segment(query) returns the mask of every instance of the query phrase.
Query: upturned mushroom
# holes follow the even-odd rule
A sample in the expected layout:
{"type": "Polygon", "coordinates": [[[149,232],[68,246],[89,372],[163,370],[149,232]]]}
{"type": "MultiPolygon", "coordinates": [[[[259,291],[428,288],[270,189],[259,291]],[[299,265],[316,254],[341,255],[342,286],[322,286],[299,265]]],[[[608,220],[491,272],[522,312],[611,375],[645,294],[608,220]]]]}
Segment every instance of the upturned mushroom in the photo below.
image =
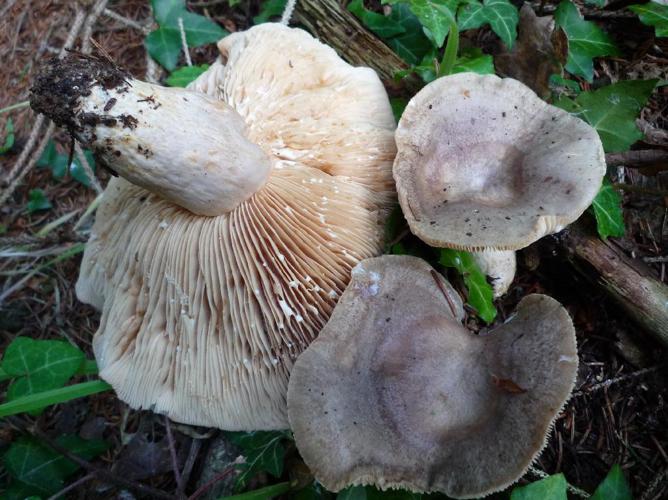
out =
{"type": "Polygon", "coordinates": [[[386,93],[376,74],[368,68],[354,68],[342,61],[335,52],[303,31],[276,24],[265,24],[228,36],[219,43],[221,58],[187,90],[147,84],[102,61],[72,57],[48,63],[32,88],[31,105],[95,149],[99,159],[120,176],[108,184],[85,251],[76,290],[79,299],[103,311],[93,345],[101,375],[132,408],[150,408],[180,422],[240,430],[287,428],[286,389],[293,362],[324,326],[357,261],[381,253],[384,220],[395,198],[391,167],[395,153],[393,116],[386,93]]]}
{"type": "Polygon", "coordinates": [[[446,280],[421,259],[407,256],[386,256],[364,260],[353,269],[352,279],[325,328],[298,360],[293,368],[288,391],[289,417],[299,451],[318,481],[333,492],[350,485],[374,484],[381,488],[404,488],[418,492],[442,492],[453,498],[479,497],[502,489],[519,479],[544,446],[551,425],[573,388],[578,362],[574,329],[569,315],[558,302],[544,295],[529,295],[520,302],[515,315],[486,335],[474,335],[462,325],[464,312],[460,298],[446,280]]]}
{"type": "MultiPolygon", "coordinates": [[[[393,169],[400,203],[412,232],[430,245],[472,251],[488,251],[478,259],[489,260],[495,250],[514,251],[525,247],[542,237],[559,231],[578,218],[591,203],[599,190],[606,168],[603,148],[596,130],[578,118],[541,100],[533,91],[518,81],[495,76],[462,73],[437,79],[412,98],[401,117],[396,134],[398,152],[393,169]]],[[[492,275],[509,273],[502,268],[492,271],[492,275]]]]}

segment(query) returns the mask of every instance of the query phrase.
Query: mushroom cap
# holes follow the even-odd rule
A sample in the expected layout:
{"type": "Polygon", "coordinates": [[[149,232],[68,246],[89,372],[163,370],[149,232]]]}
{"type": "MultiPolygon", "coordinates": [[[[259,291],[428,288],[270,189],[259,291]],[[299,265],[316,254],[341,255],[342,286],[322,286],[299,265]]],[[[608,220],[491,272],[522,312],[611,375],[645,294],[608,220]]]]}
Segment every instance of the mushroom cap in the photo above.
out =
{"type": "Polygon", "coordinates": [[[289,417],[299,451],[319,482],[333,492],[352,484],[373,484],[381,488],[399,487],[421,492],[441,491],[453,498],[472,498],[500,490],[520,478],[543,447],[551,424],[572,390],[578,366],[574,328],[568,314],[558,302],[544,295],[529,295],[520,302],[515,315],[488,335],[474,335],[462,326],[463,309],[460,301],[446,281],[421,259],[405,256],[384,256],[363,261],[353,269],[353,278],[323,331],[297,361],[293,369],[288,390],[289,417]]]}
{"type": "Polygon", "coordinates": [[[79,298],[103,311],[93,345],[101,375],[132,408],[150,408],[180,422],[237,430],[278,429],[287,427],[286,391],[289,373],[294,361],[324,326],[357,261],[381,253],[384,221],[395,200],[391,166],[395,153],[393,116],[384,88],[373,70],[348,66],[332,50],[303,31],[269,23],[232,35],[221,42],[228,62],[215,64],[193,87],[225,100],[245,120],[247,136],[267,153],[272,162],[272,171],[264,187],[228,214],[214,217],[198,216],[120,178],[112,180],[105,191],[83,259],[76,290],[79,298]]]}
{"type": "Polygon", "coordinates": [[[469,73],[462,73],[438,79],[424,87],[408,104],[400,120],[396,134],[398,153],[394,163],[394,175],[401,205],[412,232],[430,245],[468,250],[496,249],[515,250],[525,247],[543,236],[557,232],[578,218],[591,203],[599,189],[606,169],[603,148],[596,130],[578,118],[541,100],[534,92],[519,81],[469,73]]]}

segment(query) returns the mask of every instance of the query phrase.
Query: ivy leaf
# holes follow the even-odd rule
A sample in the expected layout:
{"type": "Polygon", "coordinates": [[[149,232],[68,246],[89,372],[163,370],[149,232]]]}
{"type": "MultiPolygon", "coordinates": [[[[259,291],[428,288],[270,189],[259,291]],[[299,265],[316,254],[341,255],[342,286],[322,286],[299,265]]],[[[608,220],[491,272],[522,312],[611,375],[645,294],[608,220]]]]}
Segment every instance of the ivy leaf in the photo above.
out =
{"type": "Polygon", "coordinates": [[[621,196],[606,177],[602,186],[592,203],[593,209],[597,224],[597,230],[600,237],[605,240],[608,236],[619,237],[624,235],[625,231],[623,215],[621,204],[622,200],[621,196]]]}
{"type": "Polygon", "coordinates": [[[177,19],[180,13],[186,10],[185,0],[151,0],[151,3],[153,11],[153,15],[157,23],[162,26],[165,25],[173,25],[177,23],[177,19]]]}
{"type": "Polygon", "coordinates": [[[0,155],[8,151],[13,147],[15,139],[14,128],[13,122],[11,118],[9,118],[6,123],[5,129],[6,135],[4,145],[0,147],[0,155]]]}
{"type": "Polygon", "coordinates": [[[271,18],[281,16],[284,10],[287,0],[269,0],[262,3],[259,14],[253,18],[254,24],[260,24],[266,22],[268,22],[271,18]]]}
{"type": "Polygon", "coordinates": [[[397,54],[409,64],[413,65],[419,63],[426,53],[432,49],[432,44],[423,32],[421,24],[417,17],[413,14],[408,6],[404,4],[398,4],[393,6],[390,18],[400,24],[406,30],[403,34],[387,39],[386,42],[397,54]]]}
{"type": "MultiPolygon", "coordinates": [[[[12,444],[3,457],[4,466],[9,474],[18,484],[35,494],[49,496],[63,488],[65,483],[65,479],[78,470],[79,466],[32,438],[20,437],[12,444]]],[[[73,453],[86,459],[91,459],[103,453],[108,447],[106,442],[98,440],[85,440],[76,436],[66,435],[56,439],[56,442],[73,453]]]]}
{"type": "Polygon", "coordinates": [[[159,62],[162,66],[171,71],[176,67],[182,46],[179,19],[181,19],[186,38],[187,46],[194,47],[217,41],[228,33],[216,23],[207,17],[192,13],[187,10],[184,0],[152,0],[153,12],[159,27],[148,35],[145,40],[145,45],[150,55],[159,62]]]}
{"type": "Polygon", "coordinates": [[[593,57],[609,55],[619,55],[618,51],[610,37],[593,22],[585,21],[574,4],[568,0],[564,0],[559,5],[554,15],[556,24],[564,30],[569,42],[569,51],[566,68],[570,73],[584,78],[590,83],[593,79],[593,57]]]}
{"type": "MultiPolygon", "coordinates": [[[[80,159],[75,157],[72,162],[69,169],[71,177],[87,187],[89,187],[91,183],[91,179],[89,178],[88,174],[82,165],[80,159]]],[[[90,150],[83,150],[84,155],[89,165],[94,173],[95,169],[95,162],[93,154],[90,150]]]]}
{"type": "Polygon", "coordinates": [[[166,28],[158,28],[146,36],[144,43],[149,54],[165,68],[170,71],[175,70],[182,47],[180,34],[178,30],[166,28]]]}
{"type": "Polygon", "coordinates": [[[663,3],[659,3],[655,1],[651,1],[645,4],[629,6],[629,9],[639,15],[640,21],[644,24],[655,27],[655,33],[656,37],[668,37],[668,4],[663,3]]]}
{"type": "Polygon", "coordinates": [[[591,500],[632,500],[632,496],[630,488],[621,468],[618,464],[615,464],[601,484],[597,488],[593,495],[591,496],[591,500]]]}
{"type": "MultiPolygon", "coordinates": [[[[185,11],[180,16],[182,19],[187,42],[188,46],[193,47],[197,47],[209,43],[217,42],[229,33],[216,23],[207,17],[195,14],[185,11]]],[[[177,25],[172,27],[178,31],[178,18],[177,25]]]]}
{"type": "Polygon", "coordinates": [[[443,46],[446,37],[455,18],[454,13],[458,4],[457,0],[409,0],[410,9],[416,15],[423,27],[428,30],[428,35],[436,47],[439,48],[443,46]]]}
{"type": "Polygon", "coordinates": [[[517,25],[519,21],[519,15],[516,7],[508,0],[484,0],[484,3],[473,0],[460,9],[458,16],[458,26],[460,31],[478,28],[488,23],[492,29],[501,39],[509,49],[511,49],[517,37],[517,25]]]}
{"type": "Polygon", "coordinates": [[[596,129],[603,143],[604,151],[609,152],[626,151],[634,143],[643,137],[635,122],[637,115],[647,102],[658,81],[659,80],[628,80],[609,85],[594,91],[580,93],[575,100],[562,98],[555,102],[556,105],[581,117],[596,129]]]}
{"type": "MultiPolygon", "coordinates": [[[[396,121],[399,121],[404,110],[408,103],[408,99],[400,97],[394,97],[390,99],[391,108],[396,121]]],[[[390,241],[390,238],[386,239],[390,241]]]]}
{"type": "Polygon", "coordinates": [[[243,488],[253,476],[260,472],[265,471],[278,478],[282,475],[285,450],[282,441],[289,438],[289,434],[285,432],[275,431],[257,431],[255,432],[228,432],[227,435],[232,442],[240,447],[244,451],[245,462],[238,467],[242,472],[238,475],[236,483],[238,489],[243,488]]]}
{"type": "Polygon", "coordinates": [[[539,481],[534,482],[526,486],[514,488],[511,494],[511,500],[533,500],[537,499],[546,500],[567,500],[567,483],[563,474],[559,473],[548,477],[539,481]]]}
{"type": "Polygon", "coordinates": [[[33,213],[37,211],[43,210],[47,210],[52,208],[52,204],[48,199],[42,189],[33,189],[29,191],[29,200],[27,204],[27,209],[29,213],[33,213]]]}
{"type": "Polygon", "coordinates": [[[209,68],[209,64],[201,64],[203,65],[188,66],[182,67],[177,69],[173,72],[170,75],[166,80],[167,84],[174,87],[185,87],[197,78],[209,68]]]}
{"type": "Polygon", "coordinates": [[[474,48],[467,51],[463,51],[462,55],[457,59],[452,71],[452,74],[464,72],[472,72],[480,74],[494,74],[495,70],[492,55],[483,54],[479,48],[474,48]]]}
{"type": "Polygon", "coordinates": [[[406,32],[406,29],[398,22],[390,17],[370,11],[365,8],[362,0],[353,0],[348,6],[348,10],[352,13],[368,28],[381,38],[389,38],[406,32]]]}
{"type": "Polygon", "coordinates": [[[463,276],[464,282],[468,290],[468,298],[467,302],[486,323],[491,323],[496,316],[497,312],[493,302],[493,289],[468,252],[449,249],[441,249],[440,254],[439,263],[444,266],[454,268],[463,276]]]}
{"type": "Polygon", "coordinates": [[[65,341],[45,340],[36,340],[26,337],[16,337],[7,348],[0,366],[8,375],[16,378],[10,386],[7,392],[7,399],[11,401],[19,397],[61,387],[74,375],[81,366],[85,359],[84,354],[81,350],[65,341]]]}

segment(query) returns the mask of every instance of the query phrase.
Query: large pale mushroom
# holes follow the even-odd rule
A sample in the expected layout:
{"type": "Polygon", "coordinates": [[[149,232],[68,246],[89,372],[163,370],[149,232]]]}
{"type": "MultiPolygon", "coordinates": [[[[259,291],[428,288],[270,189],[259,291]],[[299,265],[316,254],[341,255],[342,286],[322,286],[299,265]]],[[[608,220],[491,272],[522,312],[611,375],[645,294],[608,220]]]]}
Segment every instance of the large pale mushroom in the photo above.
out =
{"type": "Polygon", "coordinates": [[[529,295],[520,302],[515,315],[486,335],[474,335],[461,324],[464,312],[460,298],[444,278],[419,258],[404,256],[386,256],[364,260],[353,269],[352,280],[320,335],[296,361],[289,384],[288,405],[290,422],[299,451],[319,482],[334,492],[349,485],[372,484],[382,488],[403,488],[421,492],[441,491],[454,498],[476,498],[502,489],[520,478],[543,447],[550,427],[573,388],[577,369],[575,332],[569,315],[558,302],[544,295],[529,295]]]}
{"type": "Polygon", "coordinates": [[[102,310],[101,324],[92,342],[102,378],[111,383],[121,399],[136,408],[150,408],[180,422],[242,430],[287,428],[286,388],[293,362],[324,326],[357,261],[381,253],[384,220],[395,199],[391,168],[395,152],[393,116],[385,90],[373,70],[352,67],[304,31],[266,23],[220,41],[221,58],[187,90],[162,87],[142,82],[103,61],[73,58],[48,63],[34,85],[31,104],[95,149],[100,160],[119,175],[106,188],[85,252],[76,289],[80,299],[102,310]]]}
{"type": "MultiPolygon", "coordinates": [[[[517,80],[466,72],[438,79],[423,88],[408,104],[400,120],[396,134],[398,152],[393,170],[401,205],[412,232],[432,246],[487,252],[477,258],[493,265],[493,250],[514,251],[525,247],[542,237],[559,231],[578,218],[591,203],[599,190],[606,167],[603,149],[596,130],[582,120],[543,101],[533,91],[517,80]]],[[[502,267],[490,274],[509,274],[502,267]]],[[[507,254],[500,261],[510,262],[507,254]]]]}

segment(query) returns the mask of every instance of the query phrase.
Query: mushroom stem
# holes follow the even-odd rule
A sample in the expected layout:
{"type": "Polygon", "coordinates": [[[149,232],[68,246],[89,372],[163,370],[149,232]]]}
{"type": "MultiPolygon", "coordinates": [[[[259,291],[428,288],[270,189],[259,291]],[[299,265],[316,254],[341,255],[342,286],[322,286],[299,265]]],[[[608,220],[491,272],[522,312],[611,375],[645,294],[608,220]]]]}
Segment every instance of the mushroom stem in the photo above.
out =
{"type": "Polygon", "coordinates": [[[494,298],[498,298],[507,292],[514,278],[516,270],[516,262],[515,251],[487,250],[471,252],[472,257],[483,273],[491,279],[494,294],[494,298]]]}
{"type": "Polygon", "coordinates": [[[245,122],[238,113],[225,103],[200,93],[178,88],[167,88],[136,80],[110,63],[97,59],[72,56],[65,59],[49,61],[39,74],[31,91],[30,103],[33,109],[48,116],[58,125],[65,127],[80,141],[94,150],[98,159],[114,172],[131,182],[197,214],[213,216],[229,212],[251,196],[265,184],[271,170],[271,161],[261,148],[247,138],[245,122]]]}

